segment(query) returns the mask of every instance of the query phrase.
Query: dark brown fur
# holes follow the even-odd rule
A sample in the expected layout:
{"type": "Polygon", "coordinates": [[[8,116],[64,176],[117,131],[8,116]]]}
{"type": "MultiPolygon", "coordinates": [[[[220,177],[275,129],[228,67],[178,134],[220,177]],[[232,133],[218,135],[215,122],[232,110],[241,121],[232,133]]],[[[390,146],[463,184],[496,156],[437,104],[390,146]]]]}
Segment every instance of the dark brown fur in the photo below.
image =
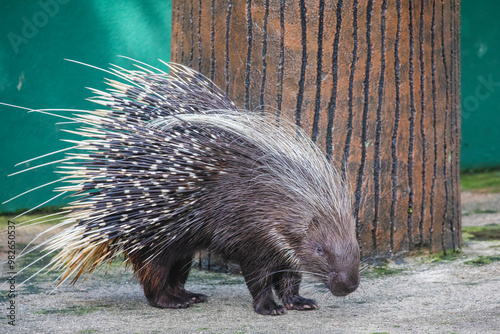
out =
{"type": "MultiPolygon", "coordinates": [[[[254,182],[254,175],[243,161],[239,161],[238,172],[225,174],[212,183],[207,196],[191,209],[204,217],[197,224],[195,232],[186,232],[179,241],[171,244],[159,255],[150,262],[145,261],[148,255],[131,257],[131,261],[143,287],[146,298],[152,306],[163,308],[183,308],[206,300],[207,296],[186,291],[184,287],[195,251],[207,247],[221,255],[226,260],[239,264],[249,290],[253,298],[253,305],[256,312],[265,315],[280,315],[289,310],[312,310],[318,307],[316,301],[299,296],[299,288],[303,271],[317,275],[335,296],[344,296],[355,290],[359,283],[359,248],[355,238],[344,238],[333,225],[338,224],[347,225],[352,222],[331,222],[305,211],[303,206],[282,194],[271,191],[261,183],[254,182]],[[297,261],[292,261],[276,243],[276,238],[271,235],[272,228],[290,245],[296,255],[297,261]],[[273,288],[281,301],[284,306],[277,304],[273,297],[273,288]]],[[[226,166],[226,170],[231,171],[231,166],[226,166]]],[[[352,217],[348,214],[347,219],[352,217]]]]}

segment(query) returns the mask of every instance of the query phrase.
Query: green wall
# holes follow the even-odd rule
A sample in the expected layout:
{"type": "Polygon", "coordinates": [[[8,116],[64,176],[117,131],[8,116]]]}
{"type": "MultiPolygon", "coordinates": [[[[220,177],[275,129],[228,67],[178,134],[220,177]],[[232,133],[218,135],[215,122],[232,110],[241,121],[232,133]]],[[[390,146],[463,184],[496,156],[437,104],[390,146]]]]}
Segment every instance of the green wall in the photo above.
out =
{"type": "Polygon", "coordinates": [[[475,1],[461,1],[461,52],[462,76],[461,83],[462,105],[462,151],[461,166],[462,170],[469,169],[482,169],[496,167],[500,167],[500,21],[498,17],[500,10],[500,0],[487,0],[475,1]]]}
{"type": "MultiPolygon", "coordinates": [[[[104,88],[103,78],[111,75],[84,66],[68,62],[65,58],[76,60],[101,67],[107,68],[109,63],[128,66],[129,62],[116,56],[123,55],[155,65],[161,66],[157,59],[168,61],[170,54],[171,16],[171,1],[152,0],[148,1],[62,0],[21,1],[20,0],[3,1],[0,16],[0,102],[35,108],[59,108],[94,109],[96,105],[84,100],[92,94],[84,87],[104,88]]],[[[14,168],[16,163],[71,145],[59,140],[72,137],[60,130],[69,126],[54,124],[63,120],[45,115],[29,113],[23,110],[0,106],[0,202],[39,185],[56,179],[52,166],[45,167],[22,174],[9,177],[7,175],[24,168],[51,161],[51,157],[14,168]]],[[[0,206],[0,213],[36,206],[55,195],[52,185],[0,206]]],[[[49,204],[58,206],[68,200],[60,199],[49,204]]]]}

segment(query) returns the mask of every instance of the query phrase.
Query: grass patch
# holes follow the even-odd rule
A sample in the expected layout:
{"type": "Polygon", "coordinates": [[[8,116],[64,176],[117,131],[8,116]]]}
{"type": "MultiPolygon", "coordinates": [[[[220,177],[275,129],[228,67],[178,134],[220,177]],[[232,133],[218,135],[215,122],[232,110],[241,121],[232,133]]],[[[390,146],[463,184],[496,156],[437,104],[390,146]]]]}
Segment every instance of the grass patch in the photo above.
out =
{"type": "Polygon", "coordinates": [[[397,274],[401,273],[405,271],[405,269],[401,268],[392,268],[384,266],[376,266],[378,267],[373,267],[369,269],[366,275],[369,277],[383,277],[397,274]]]}
{"type": "Polygon", "coordinates": [[[36,312],[38,314],[48,315],[51,314],[60,314],[75,315],[79,316],[83,315],[104,309],[105,308],[110,307],[107,305],[103,305],[99,306],[90,307],[78,306],[72,306],[62,309],[42,309],[36,312]]]}
{"type": "Polygon", "coordinates": [[[461,251],[452,251],[446,254],[442,252],[436,254],[431,257],[431,262],[434,263],[452,261],[459,259],[464,258],[464,256],[461,251]]]}
{"type": "Polygon", "coordinates": [[[478,226],[471,226],[462,228],[462,236],[465,241],[471,241],[475,240],[479,241],[483,241],[500,240],[500,224],[488,224],[490,225],[478,226]]]}
{"type": "Polygon", "coordinates": [[[498,213],[498,210],[484,209],[475,209],[474,212],[476,214],[491,214],[498,213]]]}
{"type": "Polygon", "coordinates": [[[471,260],[463,262],[468,265],[479,266],[481,266],[489,264],[500,261],[500,256],[479,256],[478,258],[471,260]]]}
{"type": "Polygon", "coordinates": [[[494,171],[490,171],[475,173],[462,173],[460,178],[461,186],[461,190],[466,191],[475,191],[480,190],[485,192],[494,193],[500,193],[500,170],[496,170],[494,171]]]}
{"type": "Polygon", "coordinates": [[[393,266],[390,266],[388,261],[385,261],[381,263],[370,267],[362,272],[362,275],[366,277],[377,278],[389,276],[399,274],[404,272],[406,270],[403,268],[397,268],[393,266]]]}

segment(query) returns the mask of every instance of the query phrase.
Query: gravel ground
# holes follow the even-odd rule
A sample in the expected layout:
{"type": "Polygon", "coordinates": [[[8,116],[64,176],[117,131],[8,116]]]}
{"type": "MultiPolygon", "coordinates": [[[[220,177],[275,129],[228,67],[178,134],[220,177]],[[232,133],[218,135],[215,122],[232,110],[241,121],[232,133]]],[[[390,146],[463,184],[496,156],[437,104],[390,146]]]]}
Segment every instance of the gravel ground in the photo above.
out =
{"type": "Polygon", "coordinates": [[[461,197],[462,201],[462,222],[463,226],[482,226],[490,224],[500,224],[500,194],[485,194],[470,192],[463,192],[461,197]]]}
{"type": "MultiPolygon", "coordinates": [[[[99,274],[75,287],[65,284],[50,294],[46,293],[53,290],[53,284],[46,282],[30,285],[16,297],[16,327],[6,325],[5,317],[0,320],[0,332],[15,333],[269,333],[493,333],[500,333],[500,260],[481,265],[468,262],[480,259],[500,257],[500,240],[472,241],[465,244],[462,253],[446,257],[424,257],[408,258],[399,264],[390,263],[379,271],[370,270],[362,279],[360,288],[348,297],[342,298],[333,297],[325,288],[312,279],[306,279],[303,285],[302,295],[316,299],[320,305],[320,310],[306,312],[290,311],[285,315],[276,317],[260,316],[253,312],[249,293],[241,277],[206,272],[194,271],[188,285],[188,289],[210,295],[209,301],[183,310],[165,310],[152,308],[147,303],[137,282],[132,279],[130,272],[113,267],[105,278],[99,274]]],[[[500,216],[495,212],[500,206],[500,195],[463,193],[463,226],[477,226],[500,223],[500,216]]],[[[1,309],[6,310],[5,298],[1,309]]]]}

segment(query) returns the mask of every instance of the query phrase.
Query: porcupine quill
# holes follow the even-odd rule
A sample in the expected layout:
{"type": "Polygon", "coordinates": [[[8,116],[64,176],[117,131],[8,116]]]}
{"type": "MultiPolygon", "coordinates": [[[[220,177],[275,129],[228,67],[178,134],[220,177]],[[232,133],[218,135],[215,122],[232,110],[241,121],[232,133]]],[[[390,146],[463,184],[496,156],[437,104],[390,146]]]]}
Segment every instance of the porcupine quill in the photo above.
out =
{"type": "MultiPolygon", "coordinates": [[[[78,198],[64,208],[65,219],[59,226],[70,226],[36,248],[44,247],[50,253],[60,251],[51,261],[52,267],[63,270],[60,284],[70,278],[72,283],[123,254],[142,284],[148,302],[155,307],[178,308],[205,301],[207,296],[186,291],[184,287],[195,251],[208,248],[228,261],[239,264],[251,294],[255,311],[262,314],[284,314],[286,309],[309,310],[317,308],[316,301],[299,296],[301,273],[308,272],[322,280],[334,295],[344,296],[355,290],[359,283],[359,251],[352,214],[350,190],[334,165],[303,131],[286,121],[275,124],[274,116],[243,112],[214,84],[202,75],[182,65],[166,64],[168,73],[132,59],[136,69],[129,70],[113,65],[105,72],[115,75],[119,80],[105,80],[110,87],[105,91],[91,89],[96,96],[90,99],[106,108],[93,111],[79,110],[65,119],[82,124],[74,133],[84,138],[67,150],[65,159],[58,161],[63,176],[59,181],[68,184],[55,190],[78,198]],[[285,306],[275,303],[272,292],[273,288],[285,306]]],[[[52,110],[37,110],[47,114],[52,110]]]]}

